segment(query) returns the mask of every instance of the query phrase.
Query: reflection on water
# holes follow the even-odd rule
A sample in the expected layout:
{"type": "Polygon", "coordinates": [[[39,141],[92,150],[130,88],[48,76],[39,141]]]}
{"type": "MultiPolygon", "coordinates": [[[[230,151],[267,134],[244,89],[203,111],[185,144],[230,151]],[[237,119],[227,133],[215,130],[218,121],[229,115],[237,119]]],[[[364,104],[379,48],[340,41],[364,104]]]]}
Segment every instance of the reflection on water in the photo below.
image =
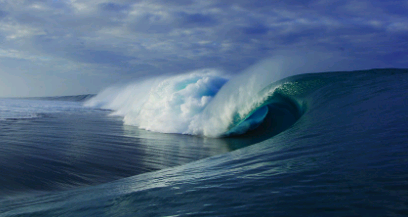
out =
{"type": "Polygon", "coordinates": [[[193,161],[205,158],[211,156],[228,152],[230,151],[228,145],[224,140],[216,139],[212,139],[194,136],[175,134],[166,134],[147,131],[139,129],[135,126],[123,125],[123,129],[124,137],[130,137],[139,139],[138,149],[144,152],[143,153],[139,160],[143,165],[149,168],[160,169],[184,164],[193,161]]]}
{"type": "Polygon", "coordinates": [[[136,127],[123,125],[122,118],[107,115],[111,112],[82,108],[80,103],[71,102],[67,103],[48,101],[18,100],[18,105],[23,108],[35,103],[40,109],[32,109],[31,114],[36,115],[38,111],[47,114],[33,119],[22,118],[6,119],[0,120],[0,173],[2,177],[0,181],[0,198],[35,191],[48,191],[68,189],[80,186],[86,186],[109,182],[122,178],[179,165],[230,151],[226,143],[221,140],[174,134],[163,134],[141,130],[136,127]],[[48,113],[45,108],[57,108],[48,113]]]}

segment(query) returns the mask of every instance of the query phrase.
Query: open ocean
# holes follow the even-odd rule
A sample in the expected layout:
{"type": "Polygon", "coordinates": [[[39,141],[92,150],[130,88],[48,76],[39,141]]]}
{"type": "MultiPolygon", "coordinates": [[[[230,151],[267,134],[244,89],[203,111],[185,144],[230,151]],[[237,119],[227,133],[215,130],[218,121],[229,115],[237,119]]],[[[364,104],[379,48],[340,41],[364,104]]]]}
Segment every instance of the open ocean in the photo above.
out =
{"type": "Polygon", "coordinates": [[[260,72],[248,72],[233,78],[210,71],[201,71],[109,88],[96,95],[19,99],[0,99],[0,216],[243,216],[408,216],[408,69],[374,69],[362,71],[313,73],[271,78],[260,72]]]}

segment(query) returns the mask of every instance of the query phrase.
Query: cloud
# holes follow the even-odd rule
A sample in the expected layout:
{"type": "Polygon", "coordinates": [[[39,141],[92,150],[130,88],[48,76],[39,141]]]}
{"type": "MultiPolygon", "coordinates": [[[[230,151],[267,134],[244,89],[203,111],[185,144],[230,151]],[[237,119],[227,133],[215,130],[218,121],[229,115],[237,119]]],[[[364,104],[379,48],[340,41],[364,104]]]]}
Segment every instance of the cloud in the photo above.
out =
{"type": "Polygon", "coordinates": [[[404,10],[408,6],[405,1],[357,0],[334,0],[274,1],[254,0],[218,1],[212,0],[204,1],[182,0],[177,1],[165,0],[66,0],[26,0],[22,1],[4,0],[0,2],[0,60],[3,64],[0,68],[3,74],[32,69],[31,72],[56,81],[68,80],[76,70],[85,77],[103,81],[92,89],[102,88],[110,82],[142,76],[169,73],[179,73],[199,68],[216,67],[234,73],[244,69],[258,60],[275,55],[278,50],[317,49],[329,52],[340,52],[348,59],[358,59],[368,63],[373,67],[391,66],[408,67],[407,54],[408,18],[404,10]],[[24,62],[25,68],[19,67],[19,59],[24,62]]]}
{"type": "Polygon", "coordinates": [[[104,2],[106,3],[101,3],[98,5],[102,10],[106,11],[110,11],[119,12],[129,9],[129,5],[119,4],[118,4],[111,2],[104,2]]]}
{"type": "Polygon", "coordinates": [[[2,18],[6,17],[7,13],[4,11],[0,10],[0,19],[4,19],[2,18]]]}
{"type": "Polygon", "coordinates": [[[75,61],[80,62],[96,64],[111,64],[113,65],[122,64],[122,66],[126,65],[128,61],[132,59],[132,58],[127,56],[115,53],[116,52],[102,50],[82,49],[83,50],[77,49],[75,49],[75,50],[68,53],[67,57],[75,61]]]}
{"type": "Polygon", "coordinates": [[[180,12],[175,14],[178,21],[178,26],[182,28],[202,27],[208,27],[213,26],[217,24],[217,20],[214,18],[212,16],[200,13],[192,13],[180,12]]]}
{"type": "Polygon", "coordinates": [[[243,32],[246,34],[251,35],[263,35],[268,33],[269,29],[269,28],[264,25],[260,24],[256,24],[251,26],[243,28],[243,32]]]}

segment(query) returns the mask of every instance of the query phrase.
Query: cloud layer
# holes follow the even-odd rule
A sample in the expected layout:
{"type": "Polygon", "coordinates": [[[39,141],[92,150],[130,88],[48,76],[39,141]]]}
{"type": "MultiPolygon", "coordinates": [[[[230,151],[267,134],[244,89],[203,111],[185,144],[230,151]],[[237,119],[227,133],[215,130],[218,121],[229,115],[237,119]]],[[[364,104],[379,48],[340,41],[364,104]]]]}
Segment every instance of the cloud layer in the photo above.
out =
{"type": "Polygon", "coordinates": [[[408,1],[358,0],[333,1],[323,0],[287,1],[241,0],[231,1],[203,0],[120,0],[113,1],[99,0],[0,0],[0,96],[25,96],[77,94],[91,92],[96,92],[112,83],[144,76],[172,73],[179,73],[201,68],[219,68],[235,74],[262,58],[278,55],[280,50],[322,50],[326,52],[341,53],[342,57],[362,64],[350,65],[349,69],[356,67],[408,67],[408,1]]]}

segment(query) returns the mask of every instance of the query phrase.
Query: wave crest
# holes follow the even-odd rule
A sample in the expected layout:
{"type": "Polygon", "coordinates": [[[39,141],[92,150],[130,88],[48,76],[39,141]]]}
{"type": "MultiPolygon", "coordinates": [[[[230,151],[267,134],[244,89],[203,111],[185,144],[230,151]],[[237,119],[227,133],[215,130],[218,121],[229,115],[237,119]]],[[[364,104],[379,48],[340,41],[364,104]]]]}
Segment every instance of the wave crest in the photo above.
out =
{"type": "MultiPolygon", "coordinates": [[[[125,124],[138,126],[143,129],[165,133],[176,133],[196,135],[211,137],[220,137],[244,133],[260,125],[271,110],[271,104],[282,105],[282,100],[276,98],[275,92],[280,85],[274,83],[290,75],[312,72],[316,69],[315,65],[324,66],[321,60],[316,61],[316,56],[324,57],[324,54],[315,52],[313,56],[301,56],[291,53],[265,60],[251,67],[232,78],[219,71],[208,69],[196,71],[187,74],[148,79],[123,86],[108,88],[84,104],[88,106],[95,106],[115,110],[113,114],[123,116],[125,124]]],[[[292,115],[298,117],[299,110],[292,115]]],[[[332,62],[328,56],[325,62],[332,62]]],[[[283,107],[288,107],[284,102],[283,107]]]]}

